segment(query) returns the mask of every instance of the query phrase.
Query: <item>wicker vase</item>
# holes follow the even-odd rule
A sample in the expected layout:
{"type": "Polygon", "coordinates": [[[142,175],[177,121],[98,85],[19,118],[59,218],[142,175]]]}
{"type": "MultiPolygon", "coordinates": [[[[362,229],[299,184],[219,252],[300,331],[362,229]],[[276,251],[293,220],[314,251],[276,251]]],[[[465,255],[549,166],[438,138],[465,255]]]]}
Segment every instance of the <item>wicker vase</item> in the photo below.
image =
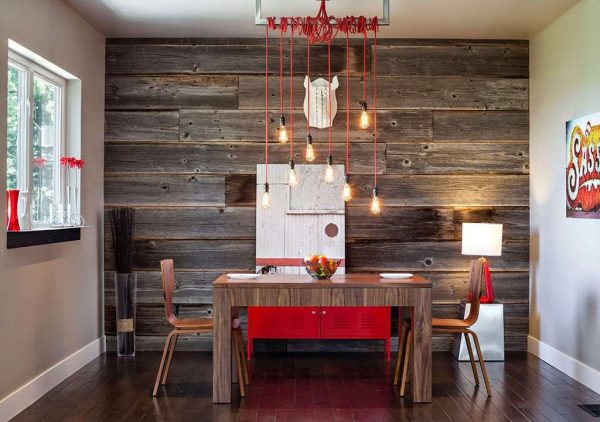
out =
{"type": "Polygon", "coordinates": [[[136,303],[136,297],[137,273],[115,273],[115,294],[116,316],[117,346],[117,351],[119,356],[135,356],[135,325],[136,303]]]}

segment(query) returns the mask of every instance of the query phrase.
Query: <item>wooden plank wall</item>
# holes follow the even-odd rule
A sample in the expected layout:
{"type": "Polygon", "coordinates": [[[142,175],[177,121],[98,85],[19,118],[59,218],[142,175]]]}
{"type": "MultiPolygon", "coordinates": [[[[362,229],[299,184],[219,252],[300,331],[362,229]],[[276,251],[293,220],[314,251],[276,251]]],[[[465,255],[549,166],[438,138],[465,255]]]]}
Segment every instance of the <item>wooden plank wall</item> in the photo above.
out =
{"type": "MultiPolygon", "coordinates": [[[[508,350],[525,350],[528,330],[529,170],[528,143],[528,42],[513,41],[380,40],[378,52],[379,182],[383,208],[381,217],[370,217],[368,207],[372,186],[373,132],[357,129],[362,60],[360,44],[353,42],[350,55],[352,144],[351,168],[355,199],[347,207],[346,253],[349,271],[401,270],[420,273],[434,280],[435,316],[457,316],[459,300],[466,298],[468,258],[460,255],[461,223],[487,221],[505,223],[503,257],[490,259],[497,296],[505,304],[506,344],[508,350]]],[[[137,343],[140,349],[159,349],[169,328],[163,316],[159,259],[174,258],[180,289],[177,294],[178,312],[183,315],[207,315],[212,301],[211,282],[221,271],[253,269],[255,248],[255,165],[264,161],[264,40],[125,40],[109,39],[106,54],[105,207],[128,205],[137,208],[135,267],[139,275],[137,343]]],[[[106,332],[111,340],[115,334],[111,247],[107,240],[105,251],[106,332]]],[[[341,78],[338,93],[339,114],[334,123],[334,160],[342,161],[345,138],[345,78],[341,78]]],[[[306,60],[305,43],[298,43],[295,49],[295,122],[302,122],[303,79],[306,60]]],[[[326,55],[323,46],[311,49],[312,77],[326,75],[326,55]]],[[[346,68],[344,48],[336,44],[333,48],[333,73],[343,76],[346,68]]],[[[270,82],[273,132],[278,116],[278,80],[275,73],[270,82]]],[[[325,161],[326,130],[313,130],[319,162],[325,161]]],[[[287,146],[272,145],[271,162],[287,163],[287,146]]],[[[210,337],[198,337],[182,341],[183,346],[210,348],[210,337]]],[[[382,346],[355,342],[334,346],[362,350],[382,346]]],[[[278,72],[277,39],[272,45],[271,71],[278,72]]],[[[328,347],[321,344],[290,342],[289,349],[328,347]]],[[[435,337],[436,350],[448,350],[450,338],[435,337]]],[[[299,142],[306,136],[303,122],[295,130],[299,142]]],[[[301,144],[296,150],[296,162],[303,163],[301,144]]]]}

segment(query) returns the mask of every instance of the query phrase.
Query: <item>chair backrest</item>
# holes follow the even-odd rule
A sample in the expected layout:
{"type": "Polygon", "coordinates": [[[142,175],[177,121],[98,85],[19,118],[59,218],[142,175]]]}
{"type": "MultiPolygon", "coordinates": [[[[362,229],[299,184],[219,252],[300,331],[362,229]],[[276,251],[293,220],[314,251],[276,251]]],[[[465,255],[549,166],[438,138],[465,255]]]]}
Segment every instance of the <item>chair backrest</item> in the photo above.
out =
{"type": "Polygon", "coordinates": [[[174,313],[173,308],[173,295],[175,288],[175,279],[173,261],[172,259],[161,260],[161,269],[163,292],[164,301],[166,316],[169,322],[172,323],[177,319],[174,313]]]}
{"type": "Polygon", "coordinates": [[[471,326],[477,321],[480,307],[481,290],[484,279],[484,270],[485,258],[473,259],[470,264],[469,281],[470,312],[466,320],[471,326]]]}

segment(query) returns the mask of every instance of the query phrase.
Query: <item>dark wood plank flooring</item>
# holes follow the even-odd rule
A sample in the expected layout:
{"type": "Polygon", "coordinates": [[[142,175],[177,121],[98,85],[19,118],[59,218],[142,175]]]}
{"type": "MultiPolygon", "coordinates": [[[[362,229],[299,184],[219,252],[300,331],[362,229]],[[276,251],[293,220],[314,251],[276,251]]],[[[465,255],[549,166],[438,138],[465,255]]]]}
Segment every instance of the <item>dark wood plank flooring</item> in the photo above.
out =
{"type": "Polygon", "coordinates": [[[13,421],[187,421],[401,421],[598,421],[576,406],[583,403],[600,403],[599,395],[533,356],[525,353],[509,353],[505,362],[489,362],[488,366],[494,397],[488,400],[484,388],[476,388],[469,363],[459,363],[448,353],[434,353],[433,367],[434,379],[432,404],[416,405],[399,397],[391,385],[391,367],[379,354],[356,353],[352,354],[258,354],[252,363],[251,384],[244,399],[240,399],[238,388],[234,386],[234,402],[230,405],[212,405],[212,357],[210,353],[176,352],[169,385],[163,387],[158,398],[153,399],[150,394],[160,357],[160,353],[144,352],[131,359],[119,359],[113,354],[102,355],[60,384],[16,417],[13,421]]]}

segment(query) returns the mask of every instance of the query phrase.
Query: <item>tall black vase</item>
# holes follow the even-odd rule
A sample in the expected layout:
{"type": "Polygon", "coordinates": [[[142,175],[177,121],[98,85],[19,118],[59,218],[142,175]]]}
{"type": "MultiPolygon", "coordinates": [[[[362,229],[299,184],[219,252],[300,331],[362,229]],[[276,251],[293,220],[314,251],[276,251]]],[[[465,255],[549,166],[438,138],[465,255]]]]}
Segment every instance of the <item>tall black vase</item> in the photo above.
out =
{"type": "Polygon", "coordinates": [[[136,303],[136,297],[137,273],[115,273],[115,292],[117,343],[117,348],[118,356],[135,356],[135,325],[136,303]]]}

